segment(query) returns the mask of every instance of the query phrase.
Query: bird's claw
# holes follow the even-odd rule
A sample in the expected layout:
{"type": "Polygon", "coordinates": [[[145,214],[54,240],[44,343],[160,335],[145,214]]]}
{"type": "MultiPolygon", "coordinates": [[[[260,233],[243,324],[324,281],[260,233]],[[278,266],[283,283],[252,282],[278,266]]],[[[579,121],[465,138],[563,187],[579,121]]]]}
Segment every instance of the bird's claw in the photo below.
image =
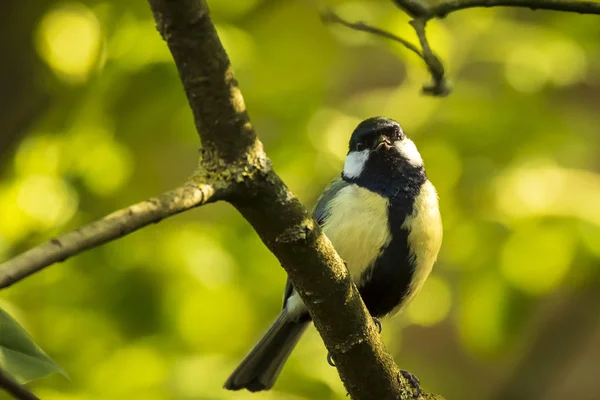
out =
{"type": "Polygon", "coordinates": [[[419,379],[416,376],[405,370],[401,370],[400,372],[405,379],[409,381],[411,385],[416,391],[416,396],[418,397],[420,396],[422,391],[421,391],[419,379]]]}
{"type": "Polygon", "coordinates": [[[382,325],[378,318],[374,317],[373,316],[373,321],[375,325],[376,325],[378,329],[378,330],[379,335],[382,331],[382,325]]]}
{"type": "Polygon", "coordinates": [[[328,352],[327,357],[327,361],[330,366],[335,367],[335,364],[331,355],[332,354],[328,352]]]}

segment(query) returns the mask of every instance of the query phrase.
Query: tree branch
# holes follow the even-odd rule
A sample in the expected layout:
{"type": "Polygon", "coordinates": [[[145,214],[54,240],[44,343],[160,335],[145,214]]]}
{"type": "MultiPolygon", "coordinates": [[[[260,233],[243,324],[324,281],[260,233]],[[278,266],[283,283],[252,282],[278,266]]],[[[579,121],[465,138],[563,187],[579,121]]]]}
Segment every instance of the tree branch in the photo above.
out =
{"type": "Polygon", "coordinates": [[[587,14],[593,14],[600,15],[600,2],[594,1],[546,0],[447,0],[433,6],[429,6],[421,0],[392,0],[393,3],[414,19],[410,22],[416,32],[420,42],[421,49],[404,39],[384,30],[366,24],[362,22],[350,22],[343,19],[330,9],[327,9],[321,13],[323,21],[327,23],[338,23],[351,29],[366,32],[390,39],[400,43],[423,59],[433,79],[433,84],[423,86],[422,93],[435,96],[446,96],[452,91],[446,78],[443,64],[430,48],[427,38],[425,28],[428,21],[434,18],[444,18],[450,13],[465,9],[479,7],[491,7],[502,6],[528,8],[532,10],[549,10],[587,14]]]}
{"type": "MultiPolygon", "coordinates": [[[[398,42],[419,56],[425,63],[433,79],[432,84],[423,85],[422,93],[435,96],[445,96],[449,94],[451,90],[449,84],[445,78],[445,71],[442,63],[430,48],[425,31],[426,19],[422,18],[414,19],[411,23],[419,39],[422,50],[405,39],[379,28],[371,26],[361,21],[357,22],[350,22],[342,18],[330,8],[326,8],[321,14],[321,18],[325,23],[340,24],[354,30],[366,32],[398,42]]],[[[419,13],[417,4],[421,4],[417,0],[409,2],[410,14],[419,13]]]]}
{"type": "MultiPolygon", "coordinates": [[[[0,265],[0,288],[5,287],[53,263],[90,248],[95,247],[166,217],[218,199],[232,203],[252,225],[263,241],[280,261],[306,305],[327,348],[331,353],[345,386],[354,400],[407,400],[416,398],[416,390],[404,377],[383,345],[377,330],[343,262],[310,214],[273,171],[269,160],[249,121],[242,96],[232,72],[230,63],[218,37],[204,0],[149,0],[159,32],[166,41],[175,61],[193,114],[203,147],[198,174],[185,186],[112,214],[103,219],[41,245],[0,265]]],[[[422,394],[421,398],[440,399],[436,396],[422,394]]]]}
{"type": "MultiPolygon", "coordinates": [[[[6,287],[51,264],[123,236],[151,223],[206,203],[221,199],[229,201],[250,222],[261,238],[282,264],[307,307],[326,346],[332,355],[345,386],[354,400],[403,400],[416,398],[415,391],[402,375],[383,345],[365,306],[342,261],[309,213],[274,172],[251,125],[240,90],[209,14],[205,0],[148,0],[160,33],[167,43],[175,61],[203,145],[200,170],[186,185],[112,214],[100,220],[34,248],[0,265],[0,288],[6,287]]],[[[427,40],[425,28],[427,21],[433,18],[441,18],[454,11],[475,7],[512,6],[595,14],[600,14],[600,3],[551,0],[452,0],[430,7],[418,0],[394,0],[396,4],[415,19],[411,22],[419,39],[421,50],[407,41],[392,34],[362,23],[350,23],[329,14],[329,21],[396,40],[423,58],[434,80],[434,85],[424,88],[427,93],[440,95],[447,94],[443,65],[433,53],[427,40]]],[[[10,379],[0,372],[0,386],[8,390],[10,379]]],[[[441,399],[435,395],[421,394],[421,399],[441,399]]]]}
{"type": "MultiPolygon", "coordinates": [[[[568,12],[583,14],[591,14],[600,15],[600,2],[592,1],[553,0],[552,0],[447,0],[429,8],[427,12],[423,17],[428,20],[435,18],[444,18],[449,14],[456,11],[470,8],[481,7],[495,7],[499,6],[528,8],[532,10],[548,10],[568,12]]],[[[396,3],[403,3],[403,1],[397,0],[396,3]]]]}
{"type": "Polygon", "coordinates": [[[208,161],[220,158],[229,163],[243,159],[249,154],[257,154],[253,147],[259,144],[247,114],[243,98],[233,74],[228,56],[223,49],[214,26],[208,14],[208,8],[198,6],[198,0],[179,0],[175,1],[149,1],[154,14],[157,29],[168,45],[174,59],[189,102],[204,149],[217,152],[204,158],[208,161]],[[180,40],[184,35],[187,40],[180,40]],[[235,131],[236,135],[227,134],[235,131]]]}
{"type": "Polygon", "coordinates": [[[334,359],[341,377],[351,397],[356,400],[394,400],[416,398],[413,389],[400,373],[391,356],[386,352],[375,327],[342,261],[305,208],[272,170],[246,114],[242,97],[232,73],[227,56],[216,33],[204,0],[149,0],[160,34],[167,42],[179,71],[184,88],[196,119],[198,130],[205,149],[202,164],[207,169],[235,181],[234,192],[228,199],[252,225],[263,241],[280,261],[307,307],[324,342],[334,359]],[[222,122],[217,124],[206,121],[205,108],[210,108],[213,120],[222,122]],[[221,154],[228,154],[229,165],[223,165],[221,154]],[[231,152],[226,149],[234,145],[238,150],[231,152]],[[233,117],[236,123],[224,123],[233,117]]]}
{"type": "Polygon", "coordinates": [[[425,17],[428,13],[429,7],[421,0],[391,0],[408,15],[414,18],[421,18],[425,17]]]}
{"type": "Polygon", "coordinates": [[[451,92],[450,87],[445,77],[445,70],[443,65],[439,58],[432,51],[427,38],[425,28],[427,21],[421,18],[418,18],[410,22],[414,29],[419,39],[423,52],[423,58],[433,79],[433,84],[423,86],[423,93],[438,96],[446,96],[451,92]]]}
{"type": "Polygon", "coordinates": [[[361,21],[353,22],[348,21],[342,18],[330,8],[326,8],[321,14],[322,21],[328,24],[340,24],[354,30],[370,33],[395,41],[399,43],[416,54],[425,61],[425,60],[421,51],[418,47],[411,43],[407,40],[402,38],[387,31],[369,25],[361,21]]]}
{"type": "Polygon", "coordinates": [[[156,223],[165,218],[209,202],[215,201],[220,193],[215,191],[215,187],[207,184],[198,184],[192,180],[183,186],[150,199],[115,212],[101,219],[59,237],[52,239],[0,264],[0,289],[5,288],[38,271],[54,263],[63,261],[72,256],[124,236],[152,223],[156,223]]]}
{"type": "Polygon", "coordinates": [[[21,400],[40,400],[40,399],[23,386],[22,386],[17,382],[14,379],[1,369],[0,370],[0,388],[8,393],[16,399],[21,400]]]}

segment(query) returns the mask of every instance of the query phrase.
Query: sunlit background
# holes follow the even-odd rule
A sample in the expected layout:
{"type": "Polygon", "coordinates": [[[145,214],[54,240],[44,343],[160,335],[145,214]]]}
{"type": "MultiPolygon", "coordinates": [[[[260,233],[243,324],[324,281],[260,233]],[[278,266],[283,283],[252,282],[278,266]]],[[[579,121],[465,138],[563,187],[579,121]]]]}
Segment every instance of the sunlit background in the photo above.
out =
{"type": "MultiPolygon", "coordinates": [[[[441,99],[419,96],[420,86],[430,78],[420,60],[399,45],[337,26],[322,26],[314,1],[213,0],[208,2],[241,86],[251,118],[279,175],[309,207],[322,189],[341,169],[350,132],[363,118],[381,114],[397,119],[421,150],[431,180],[438,187],[445,229],[440,260],[421,294],[407,310],[384,325],[383,338],[400,366],[418,376],[426,390],[444,395],[449,400],[600,399],[600,41],[600,17],[525,10],[489,9],[463,11],[428,26],[432,46],[445,62],[455,90],[450,97],[441,99]]],[[[0,293],[0,303],[72,377],[51,376],[30,385],[43,400],[145,399],[278,399],[348,399],[336,373],[326,362],[326,350],[312,328],[294,352],[273,391],[254,395],[222,391],[224,380],[279,312],[285,274],[246,222],[227,204],[215,204],[178,216],[54,266],[0,293]]],[[[24,0],[0,4],[0,127],[0,261],[8,258],[44,240],[182,183],[197,162],[199,141],[175,68],[144,1],[84,1],[24,0]]],[[[364,20],[416,42],[407,17],[387,0],[370,1],[331,1],[340,15],[352,20],[364,20]]]]}

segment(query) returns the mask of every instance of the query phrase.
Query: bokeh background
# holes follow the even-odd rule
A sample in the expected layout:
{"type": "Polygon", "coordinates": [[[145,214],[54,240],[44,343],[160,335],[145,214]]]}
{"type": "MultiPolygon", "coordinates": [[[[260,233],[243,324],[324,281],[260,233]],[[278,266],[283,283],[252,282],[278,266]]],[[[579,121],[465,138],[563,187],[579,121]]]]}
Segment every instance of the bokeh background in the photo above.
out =
{"type": "MultiPolygon", "coordinates": [[[[455,90],[447,99],[420,96],[420,86],[429,79],[421,60],[397,44],[337,26],[323,26],[315,2],[300,0],[208,1],[239,80],[251,118],[278,173],[307,206],[312,206],[324,185],[341,170],[350,132],[361,119],[380,114],[396,118],[422,151],[430,178],[439,190],[446,237],[436,268],[421,294],[408,309],[384,325],[383,338],[400,366],[418,376],[426,390],[445,395],[449,400],[600,399],[600,17],[513,9],[463,10],[427,27],[433,47],[445,62],[455,90]]],[[[180,215],[52,267],[0,293],[0,304],[25,326],[41,347],[70,373],[71,381],[55,375],[30,384],[42,400],[161,399],[347,399],[335,370],[326,364],[326,351],[313,328],[296,349],[273,392],[252,395],[222,391],[224,380],[279,312],[285,273],[246,222],[228,204],[215,204],[180,215]]],[[[167,49],[157,33],[146,1],[81,1],[23,0],[0,4],[0,260],[4,260],[48,238],[182,183],[196,164],[199,142],[177,74],[167,49]]],[[[351,20],[364,20],[417,42],[407,17],[387,0],[370,1],[330,1],[340,15],[351,20]]]]}

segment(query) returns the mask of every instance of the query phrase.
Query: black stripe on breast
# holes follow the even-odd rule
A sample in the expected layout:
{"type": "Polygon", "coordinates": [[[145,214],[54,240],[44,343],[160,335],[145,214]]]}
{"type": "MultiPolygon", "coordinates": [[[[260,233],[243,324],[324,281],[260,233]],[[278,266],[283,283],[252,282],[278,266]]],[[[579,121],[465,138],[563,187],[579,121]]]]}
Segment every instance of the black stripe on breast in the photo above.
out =
{"type": "Polygon", "coordinates": [[[408,293],[414,270],[413,262],[408,245],[408,231],[401,229],[406,214],[397,212],[391,204],[390,209],[390,224],[397,228],[391,230],[392,239],[388,246],[384,248],[372,267],[364,272],[359,285],[359,290],[364,302],[372,316],[381,317],[389,313],[401,303],[408,293]]]}
{"type": "MultiPolygon", "coordinates": [[[[371,267],[362,274],[359,290],[368,309],[373,317],[380,317],[386,315],[402,303],[409,293],[410,286],[414,273],[414,258],[410,254],[408,239],[409,231],[402,228],[407,216],[412,215],[414,202],[418,196],[422,185],[427,179],[423,168],[405,168],[402,175],[393,179],[387,178],[383,185],[378,181],[379,185],[370,189],[388,197],[389,202],[388,213],[388,221],[392,239],[387,247],[382,249],[380,255],[371,267]]],[[[364,186],[372,184],[372,180],[364,186]]]]}

